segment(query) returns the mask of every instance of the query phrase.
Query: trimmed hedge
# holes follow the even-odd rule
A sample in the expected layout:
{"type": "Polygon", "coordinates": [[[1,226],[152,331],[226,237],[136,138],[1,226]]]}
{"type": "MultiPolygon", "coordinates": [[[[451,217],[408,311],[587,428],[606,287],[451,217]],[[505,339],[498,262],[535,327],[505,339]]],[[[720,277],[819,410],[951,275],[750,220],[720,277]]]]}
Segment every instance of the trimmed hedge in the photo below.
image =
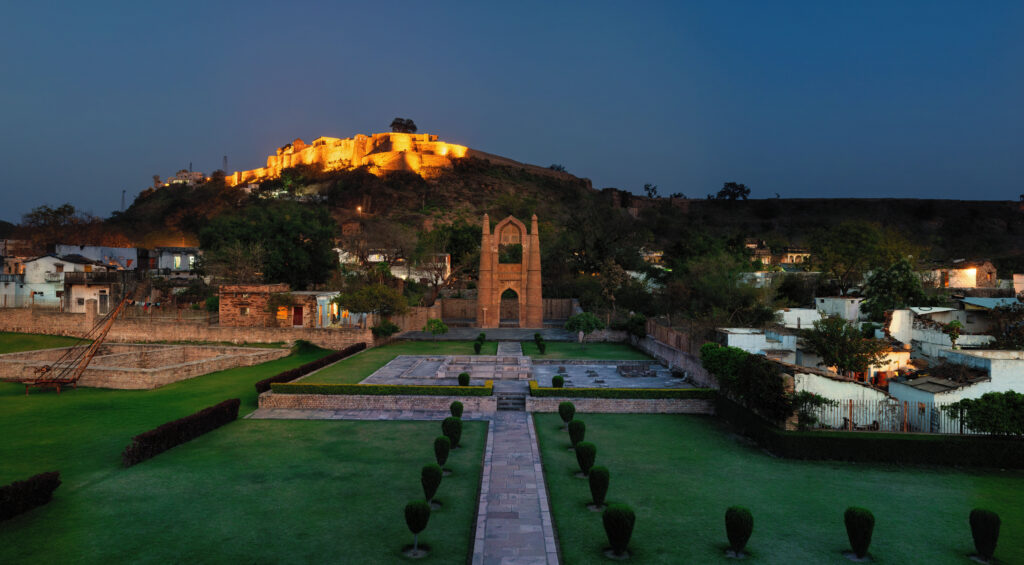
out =
{"type": "Polygon", "coordinates": [[[228,399],[214,406],[205,408],[189,416],[163,424],[156,428],[133,437],[131,444],[126,447],[122,454],[123,463],[127,467],[140,463],[176,446],[201,436],[237,419],[240,403],[240,399],[228,399]]]}
{"type": "Polygon", "coordinates": [[[0,521],[7,520],[49,502],[55,489],[61,484],[58,471],[53,471],[35,475],[23,481],[16,481],[0,488],[0,521]]]}
{"type": "Polygon", "coordinates": [[[343,350],[334,352],[318,360],[310,362],[293,369],[281,372],[267,379],[259,381],[254,385],[258,394],[271,390],[272,383],[283,383],[292,381],[345,358],[367,348],[365,343],[358,343],[345,348],[343,350]]]}
{"type": "Polygon", "coordinates": [[[538,397],[573,398],[641,399],[713,399],[718,396],[713,389],[656,389],[604,388],[558,388],[540,387],[536,381],[530,381],[529,387],[531,396],[538,397]]]}
{"type": "Polygon", "coordinates": [[[493,380],[487,380],[484,386],[466,386],[401,385],[359,384],[340,384],[272,383],[271,390],[277,394],[311,394],[334,395],[396,395],[429,396],[491,396],[493,392],[493,380]]]}
{"type": "Polygon", "coordinates": [[[833,431],[784,431],[770,425],[757,415],[719,395],[716,405],[716,414],[730,423],[740,433],[753,439],[762,447],[776,455],[796,459],[891,463],[1024,469],[1024,440],[981,436],[958,436],[925,434],[833,431]]]}

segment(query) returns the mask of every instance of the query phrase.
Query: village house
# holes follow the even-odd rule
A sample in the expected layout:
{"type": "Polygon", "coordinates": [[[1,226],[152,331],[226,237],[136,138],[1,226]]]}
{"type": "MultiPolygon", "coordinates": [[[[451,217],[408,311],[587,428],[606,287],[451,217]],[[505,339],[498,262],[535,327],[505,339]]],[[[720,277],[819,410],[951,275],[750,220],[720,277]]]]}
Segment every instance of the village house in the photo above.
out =
{"type": "Polygon", "coordinates": [[[809,262],[811,255],[809,249],[798,247],[785,247],[778,259],[778,263],[784,265],[797,265],[809,262]]]}
{"type": "Polygon", "coordinates": [[[181,278],[190,278],[195,276],[196,264],[202,252],[197,247],[155,247],[149,258],[149,269],[163,275],[181,278]]]}
{"type": "Polygon", "coordinates": [[[813,323],[825,317],[820,310],[809,308],[786,308],[776,312],[776,315],[779,319],[783,327],[791,329],[809,329],[813,328],[813,323]]]}
{"type": "Polygon", "coordinates": [[[334,291],[291,291],[287,284],[271,284],[222,285],[219,289],[219,323],[224,326],[243,327],[292,327],[323,328],[335,326],[359,326],[366,323],[365,315],[356,315],[338,308],[333,299],[341,293],[334,291]]]}
{"type": "Polygon", "coordinates": [[[887,314],[888,321],[883,329],[887,335],[912,348],[913,356],[936,362],[942,350],[953,347],[948,334],[943,331],[947,324],[956,319],[964,326],[957,341],[957,345],[965,347],[982,347],[994,340],[993,336],[973,330],[984,327],[986,331],[989,326],[985,323],[980,323],[976,317],[972,317],[964,310],[946,307],[914,307],[907,309],[895,310],[887,314]]]}
{"type": "Polygon", "coordinates": [[[55,248],[57,255],[67,255],[76,254],[101,263],[125,270],[134,270],[139,268],[140,262],[144,263],[148,262],[148,250],[131,247],[124,248],[90,245],[79,245],[57,244],[55,248]]]}
{"type": "Polygon", "coordinates": [[[64,283],[65,273],[78,272],[90,273],[95,272],[104,272],[109,269],[101,263],[78,255],[69,255],[59,256],[52,253],[25,261],[25,269],[22,282],[19,286],[16,298],[17,306],[47,306],[61,309],[64,305],[64,296],[65,290],[64,283]]]}
{"type": "Polygon", "coordinates": [[[88,300],[95,300],[97,305],[97,313],[102,315],[113,309],[122,298],[136,272],[121,270],[110,270],[104,271],[94,270],[90,272],[64,272],[64,300],[63,309],[68,312],[75,313],[86,313],[88,300]]]}
{"type": "Polygon", "coordinates": [[[997,276],[996,269],[990,261],[967,261],[960,259],[948,264],[935,267],[923,273],[922,278],[924,282],[938,288],[964,289],[987,288],[995,288],[997,284],[997,276]]]}
{"type": "Polygon", "coordinates": [[[757,329],[753,328],[716,328],[716,341],[721,345],[738,348],[752,354],[763,355],[771,359],[792,363],[796,361],[797,341],[797,334],[782,328],[757,329]]]}
{"type": "Polygon", "coordinates": [[[821,297],[815,298],[815,308],[822,313],[823,317],[834,316],[838,316],[850,322],[856,322],[860,320],[861,314],[861,303],[863,299],[858,297],[840,296],[842,297],[821,297]]]}

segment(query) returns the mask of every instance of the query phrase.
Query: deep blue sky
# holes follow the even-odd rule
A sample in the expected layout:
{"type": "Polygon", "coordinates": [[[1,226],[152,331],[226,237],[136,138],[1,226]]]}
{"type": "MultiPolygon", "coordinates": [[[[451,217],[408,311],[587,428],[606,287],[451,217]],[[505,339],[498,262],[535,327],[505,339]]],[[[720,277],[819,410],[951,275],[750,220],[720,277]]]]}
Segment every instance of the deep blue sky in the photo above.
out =
{"type": "Polygon", "coordinates": [[[535,3],[361,2],[346,5],[287,2],[128,2],[117,4],[74,2],[41,8],[36,2],[6,3],[0,27],[0,219],[15,221],[34,206],[66,202],[104,217],[119,207],[122,188],[130,200],[158,174],[165,177],[190,164],[206,173],[219,167],[226,153],[232,170],[263,166],[267,154],[290,140],[385,131],[393,116],[412,117],[423,131],[478,149],[545,166],[555,162],[601,186],[639,191],[645,182],[700,198],[730,180],[748,184],[754,197],[920,197],[1015,200],[1024,190],[1024,2],[747,2],[714,0],[706,2],[647,4],[628,2],[535,3]]]}

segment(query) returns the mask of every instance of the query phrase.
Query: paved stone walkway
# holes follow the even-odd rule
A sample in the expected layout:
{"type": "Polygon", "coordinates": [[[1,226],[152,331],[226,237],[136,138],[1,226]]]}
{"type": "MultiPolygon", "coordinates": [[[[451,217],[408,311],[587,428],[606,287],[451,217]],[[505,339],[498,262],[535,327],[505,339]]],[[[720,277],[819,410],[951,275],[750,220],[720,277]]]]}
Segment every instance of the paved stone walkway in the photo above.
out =
{"type": "Polygon", "coordinates": [[[523,354],[521,342],[517,341],[500,341],[497,345],[497,350],[496,355],[500,357],[509,356],[521,357],[523,354]]]}
{"type": "MultiPolygon", "coordinates": [[[[452,414],[447,410],[326,410],[293,409],[271,408],[260,408],[244,417],[250,419],[306,420],[417,420],[440,421],[452,414]]],[[[480,420],[484,421],[493,419],[491,413],[465,412],[462,417],[463,420],[480,420]]]]}
{"type": "Polygon", "coordinates": [[[472,565],[521,565],[558,564],[558,558],[535,432],[530,415],[525,412],[497,412],[491,425],[485,458],[472,565]]]}

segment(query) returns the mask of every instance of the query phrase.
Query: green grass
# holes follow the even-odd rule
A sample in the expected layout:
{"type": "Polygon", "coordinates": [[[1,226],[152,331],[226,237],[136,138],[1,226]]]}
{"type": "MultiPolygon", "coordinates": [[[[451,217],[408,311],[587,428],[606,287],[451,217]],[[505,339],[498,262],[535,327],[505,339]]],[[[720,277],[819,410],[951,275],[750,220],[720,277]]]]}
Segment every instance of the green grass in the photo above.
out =
{"type": "MultiPolygon", "coordinates": [[[[343,383],[350,384],[359,383],[399,355],[474,355],[473,341],[402,341],[387,346],[368,349],[361,352],[302,379],[302,383],[343,383]]],[[[497,343],[490,341],[484,343],[480,355],[496,355],[497,343]]]]}
{"type": "MultiPolygon", "coordinates": [[[[240,420],[134,467],[120,470],[77,488],[62,484],[51,503],[4,523],[0,529],[0,563],[402,563],[401,547],[413,541],[402,516],[405,503],[421,497],[420,468],[433,460],[433,438],[440,434],[439,422],[381,422],[240,420]]],[[[457,563],[467,561],[487,425],[482,422],[465,422],[462,448],[452,453],[447,465],[455,474],[444,478],[436,497],[444,506],[433,514],[419,540],[433,548],[425,563],[457,563]]]]}
{"type": "MultiPolygon", "coordinates": [[[[752,509],[755,530],[747,548],[753,554],[748,563],[850,563],[840,553],[849,548],[842,517],[847,506],[863,506],[875,513],[876,525],[870,551],[877,563],[963,564],[974,550],[967,517],[973,506],[986,507],[1000,514],[1003,522],[996,557],[1004,563],[1024,563],[1024,472],[975,471],[776,459],[737,437],[718,419],[698,416],[578,414],[587,424],[587,440],[597,444],[597,464],[609,467],[611,478],[607,501],[631,504],[638,515],[630,549],[635,554],[630,563],[726,563],[725,508],[736,504],[752,509]]],[[[565,564],[602,562],[601,550],[608,545],[599,514],[585,509],[590,497],[587,481],[573,477],[578,468],[557,414],[535,416],[555,523],[565,564]]]]}
{"type": "Polygon", "coordinates": [[[16,352],[72,346],[81,341],[71,337],[5,332],[0,332],[0,354],[12,353],[16,352]]]}
{"type": "Polygon", "coordinates": [[[242,401],[241,415],[256,408],[255,382],[329,354],[326,350],[310,348],[287,357],[252,367],[241,367],[183,381],[150,391],[130,391],[83,388],[65,391],[59,395],[52,389],[32,389],[27,397],[23,385],[0,382],[0,462],[0,485],[46,471],[59,470],[65,483],[60,489],[73,489],[119,471],[121,451],[135,435],[229,398],[239,397],[242,401]]]}
{"type": "Polygon", "coordinates": [[[582,347],[578,343],[568,342],[546,342],[546,353],[541,356],[535,343],[523,341],[522,346],[524,354],[535,359],[579,359],[602,360],[650,360],[651,357],[627,344],[621,343],[590,343],[582,347]]]}

